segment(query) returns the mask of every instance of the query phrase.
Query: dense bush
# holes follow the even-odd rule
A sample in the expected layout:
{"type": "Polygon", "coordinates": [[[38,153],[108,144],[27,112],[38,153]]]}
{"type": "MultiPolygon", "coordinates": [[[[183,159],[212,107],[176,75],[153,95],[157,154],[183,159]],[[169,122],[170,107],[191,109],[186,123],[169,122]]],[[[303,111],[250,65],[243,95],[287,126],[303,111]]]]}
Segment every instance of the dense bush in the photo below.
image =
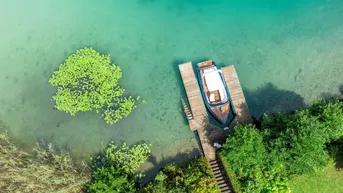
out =
{"type": "Polygon", "coordinates": [[[140,191],[146,193],[179,193],[183,192],[194,193],[220,193],[220,190],[216,183],[208,162],[206,158],[200,158],[193,160],[186,165],[182,167],[177,166],[173,164],[167,166],[157,174],[157,176],[145,187],[140,191]]]}
{"type": "Polygon", "coordinates": [[[329,165],[329,154],[327,150],[327,145],[334,140],[337,140],[343,136],[343,110],[341,102],[337,101],[328,102],[318,101],[306,109],[296,111],[285,114],[279,114],[265,115],[262,120],[262,125],[260,130],[250,126],[237,126],[233,135],[229,137],[228,141],[224,146],[220,154],[230,167],[230,173],[234,175],[238,179],[239,185],[244,192],[276,192],[289,191],[287,184],[288,179],[295,175],[308,174],[320,170],[329,165]]]}
{"type": "Polygon", "coordinates": [[[138,167],[147,160],[150,154],[149,145],[145,144],[136,145],[130,148],[125,143],[119,147],[112,143],[105,149],[104,154],[92,158],[92,167],[93,171],[91,183],[87,187],[87,192],[101,193],[124,192],[160,193],[178,193],[182,192],[199,193],[219,193],[220,190],[216,183],[208,162],[206,158],[195,159],[189,162],[186,166],[180,167],[174,164],[168,165],[162,170],[157,175],[150,183],[143,187],[140,186],[139,181],[143,174],[137,172],[138,167]]]}
{"type": "Polygon", "coordinates": [[[235,134],[229,138],[228,142],[224,146],[220,153],[226,163],[227,162],[230,167],[230,173],[235,175],[234,178],[237,179],[240,184],[235,187],[241,187],[243,192],[271,192],[275,191],[280,192],[288,190],[286,183],[287,179],[280,175],[285,169],[277,155],[274,152],[269,155],[267,153],[267,149],[263,141],[263,136],[256,128],[247,126],[237,126],[235,129],[235,134]]]}
{"type": "Polygon", "coordinates": [[[145,162],[150,154],[150,145],[146,144],[141,144],[128,147],[125,142],[120,146],[116,146],[113,142],[108,146],[103,153],[91,158],[91,163],[90,167],[85,166],[82,171],[73,165],[68,153],[55,153],[50,144],[46,149],[39,146],[35,148],[33,154],[26,153],[17,148],[5,135],[0,135],[0,192],[80,192],[84,191],[94,193],[124,193],[128,192],[159,193],[178,193],[182,192],[199,193],[219,193],[220,191],[217,185],[207,160],[203,158],[192,160],[187,165],[180,167],[173,164],[166,166],[146,187],[141,187],[140,180],[143,175],[137,170],[141,164],[145,162]]]}
{"type": "Polygon", "coordinates": [[[94,110],[98,113],[101,109],[105,108],[105,109],[102,115],[107,123],[112,124],[129,115],[132,110],[136,108],[136,100],[131,97],[123,97],[124,89],[118,85],[119,79],[121,78],[122,74],[120,67],[111,64],[110,57],[109,55],[102,55],[91,48],[86,48],[78,50],[75,54],[68,57],[64,64],[60,64],[58,71],[55,71],[49,81],[52,85],[57,87],[57,93],[51,98],[56,101],[55,108],[75,116],[77,112],[82,112],[94,110]]]}
{"type": "Polygon", "coordinates": [[[81,192],[85,184],[90,180],[90,176],[86,168],[80,169],[74,166],[68,153],[56,153],[50,144],[46,147],[37,146],[32,153],[24,152],[14,145],[7,135],[0,135],[0,192],[33,192],[37,193],[41,192],[44,193],[48,192],[75,193],[81,192]]]}
{"type": "Polygon", "coordinates": [[[92,180],[88,187],[88,192],[100,193],[115,192],[136,192],[139,187],[139,180],[142,175],[136,172],[139,166],[146,161],[150,154],[150,149],[148,144],[144,144],[136,145],[130,148],[124,143],[121,147],[117,146],[112,142],[105,150],[104,154],[92,158],[92,168],[94,171],[92,175],[92,180]]]}

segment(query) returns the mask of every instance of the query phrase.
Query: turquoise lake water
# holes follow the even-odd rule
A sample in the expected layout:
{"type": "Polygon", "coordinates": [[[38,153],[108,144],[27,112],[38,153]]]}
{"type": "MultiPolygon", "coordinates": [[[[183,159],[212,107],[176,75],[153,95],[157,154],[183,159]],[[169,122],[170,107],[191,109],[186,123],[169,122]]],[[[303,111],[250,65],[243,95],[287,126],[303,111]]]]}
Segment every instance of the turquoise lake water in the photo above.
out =
{"type": "Polygon", "coordinates": [[[63,148],[68,148],[76,159],[83,159],[96,152],[111,140],[118,142],[126,141],[130,144],[145,141],[152,143],[153,158],[143,166],[147,170],[162,167],[165,163],[184,159],[189,156],[197,155],[197,142],[185,122],[180,105],[180,97],[184,94],[177,69],[178,64],[189,61],[198,62],[212,58],[221,66],[235,64],[251,113],[258,118],[263,112],[290,110],[307,104],[316,98],[339,95],[342,91],[343,77],[343,1],[339,0],[201,0],[81,0],[36,0],[32,1],[16,0],[0,0],[0,131],[7,130],[19,144],[27,148],[33,147],[37,139],[43,139],[63,148]],[[49,100],[56,90],[48,84],[48,79],[63,61],[76,50],[87,46],[92,47],[102,53],[109,53],[114,63],[122,68],[123,74],[121,85],[126,88],[128,94],[140,96],[148,102],[142,105],[129,116],[114,125],[106,125],[99,115],[93,112],[81,113],[74,117],[53,109],[53,103],[49,100]]]}

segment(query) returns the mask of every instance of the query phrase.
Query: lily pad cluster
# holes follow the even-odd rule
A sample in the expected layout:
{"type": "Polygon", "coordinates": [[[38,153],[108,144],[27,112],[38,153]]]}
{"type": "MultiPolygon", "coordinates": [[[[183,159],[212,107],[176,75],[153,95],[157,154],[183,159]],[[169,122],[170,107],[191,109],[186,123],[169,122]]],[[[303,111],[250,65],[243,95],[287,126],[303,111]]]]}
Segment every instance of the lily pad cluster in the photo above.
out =
{"type": "Polygon", "coordinates": [[[56,101],[55,108],[74,116],[79,112],[83,112],[95,110],[97,113],[101,112],[107,124],[113,124],[117,122],[121,119],[128,116],[136,107],[136,103],[139,98],[127,97],[123,97],[125,89],[118,85],[119,79],[123,76],[120,67],[110,63],[110,55],[103,55],[91,48],[87,48],[87,47],[76,51],[76,53],[68,57],[64,63],[60,65],[58,70],[54,72],[49,81],[51,85],[57,87],[57,93],[51,98],[56,101]]]}

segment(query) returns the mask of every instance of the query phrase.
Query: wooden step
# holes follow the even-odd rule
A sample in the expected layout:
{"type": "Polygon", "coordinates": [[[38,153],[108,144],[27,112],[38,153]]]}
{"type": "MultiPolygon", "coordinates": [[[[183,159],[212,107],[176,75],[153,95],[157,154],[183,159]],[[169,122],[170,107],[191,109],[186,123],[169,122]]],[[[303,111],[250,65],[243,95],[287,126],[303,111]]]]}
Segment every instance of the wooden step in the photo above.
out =
{"type": "Polygon", "coordinates": [[[212,171],[215,171],[220,170],[219,166],[214,166],[213,168],[212,166],[212,171]]]}
{"type": "Polygon", "coordinates": [[[220,170],[213,171],[212,169],[214,175],[218,174],[222,175],[220,170]]]}
{"type": "Polygon", "coordinates": [[[222,193],[231,193],[229,186],[225,187],[224,187],[220,189],[222,193]]]}
{"type": "Polygon", "coordinates": [[[216,179],[217,181],[222,180],[224,180],[224,177],[222,176],[218,177],[216,177],[216,179]]]}
{"type": "Polygon", "coordinates": [[[218,173],[214,175],[216,177],[214,178],[219,178],[223,176],[221,172],[218,173]]]}
{"type": "Polygon", "coordinates": [[[218,185],[219,184],[226,183],[225,180],[221,179],[223,180],[217,180],[218,185]]]}
{"type": "Polygon", "coordinates": [[[213,162],[209,164],[212,166],[215,165],[219,165],[217,162],[213,162]]]}
{"type": "Polygon", "coordinates": [[[221,183],[223,184],[219,184],[220,189],[226,187],[228,187],[228,184],[226,183],[221,183]]]}
{"type": "Polygon", "coordinates": [[[217,160],[213,159],[215,160],[211,160],[208,162],[213,163],[217,163],[217,160]]]}

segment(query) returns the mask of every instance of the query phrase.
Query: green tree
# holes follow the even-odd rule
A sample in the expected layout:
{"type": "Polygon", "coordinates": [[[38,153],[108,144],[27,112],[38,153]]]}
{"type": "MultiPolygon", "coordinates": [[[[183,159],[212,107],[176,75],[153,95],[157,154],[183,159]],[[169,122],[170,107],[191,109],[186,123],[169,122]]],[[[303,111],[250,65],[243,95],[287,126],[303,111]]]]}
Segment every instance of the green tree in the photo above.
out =
{"type": "Polygon", "coordinates": [[[342,104],[343,103],[338,100],[328,101],[330,102],[322,101],[317,101],[312,104],[309,109],[309,113],[310,112],[312,116],[318,117],[318,119],[323,125],[325,132],[325,136],[327,141],[334,140],[336,140],[343,136],[343,109],[342,104]]]}
{"type": "Polygon", "coordinates": [[[199,158],[191,161],[187,164],[181,167],[174,164],[168,165],[162,170],[158,173],[156,177],[146,186],[140,192],[153,193],[178,193],[182,192],[193,193],[219,193],[220,190],[216,183],[208,162],[206,158],[199,158]]]}
{"type": "Polygon", "coordinates": [[[337,145],[342,138],[343,134],[343,113],[342,102],[337,101],[317,101],[308,108],[294,111],[282,114],[278,113],[264,116],[262,120],[261,128],[257,129],[249,126],[236,126],[235,131],[224,146],[220,153],[224,160],[228,164],[229,171],[239,183],[238,187],[245,192],[275,192],[290,191],[287,187],[288,181],[292,177],[304,174],[310,174],[329,166],[329,155],[328,148],[330,151],[330,155],[337,159],[341,150],[337,145]]]}
{"type": "Polygon", "coordinates": [[[91,48],[82,48],[84,49],[77,50],[76,53],[68,57],[64,63],[60,65],[58,70],[54,72],[49,81],[51,85],[57,87],[57,93],[51,98],[56,101],[55,108],[75,116],[77,112],[82,112],[94,110],[98,113],[100,109],[104,109],[102,115],[107,123],[112,124],[129,115],[136,106],[136,99],[129,97],[123,97],[125,89],[119,86],[118,82],[122,75],[122,73],[119,66],[111,64],[110,55],[102,55],[91,48]]]}
{"type": "MultiPolygon", "coordinates": [[[[286,128],[285,131],[281,132],[277,139],[269,139],[268,147],[270,151],[274,151],[278,152],[280,156],[283,156],[284,164],[287,168],[288,174],[291,175],[299,175],[313,172],[321,168],[325,167],[328,163],[328,155],[325,149],[325,143],[327,142],[327,138],[325,135],[325,131],[323,123],[319,122],[318,117],[311,116],[308,110],[303,110],[294,112],[292,119],[287,122],[284,126],[286,128]]],[[[264,136],[266,137],[268,141],[268,137],[264,136]]]]}
{"type": "Polygon", "coordinates": [[[244,125],[239,125],[235,127],[235,131],[233,135],[229,137],[227,142],[223,147],[220,153],[221,156],[227,163],[230,166],[231,172],[239,182],[243,192],[284,192],[288,191],[287,183],[287,179],[279,174],[285,170],[282,164],[275,153],[268,155],[266,147],[263,141],[263,134],[256,129],[256,128],[244,125]]]}
{"type": "Polygon", "coordinates": [[[113,166],[103,166],[101,167],[96,169],[96,170],[92,176],[92,182],[89,186],[88,188],[88,192],[100,193],[127,192],[134,192],[136,191],[136,187],[137,179],[132,176],[122,172],[122,171],[117,168],[113,166]]]}
{"type": "Polygon", "coordinates": [[[145,162],[150,155],[150,145],[146,144],[142,144],[136,145],[129,147],[124,143],[120,146],[115,145],[112,141],[105,150],[103,154],[90,159],[92,160],[92,167],[94,171],[92,175],[92,180],[88,187],[88,192],[101,193],[107,193],[136,192],[138,188],[139,180],[142,174],[137,172],[137,170],[141,164],[145,162]]]}

